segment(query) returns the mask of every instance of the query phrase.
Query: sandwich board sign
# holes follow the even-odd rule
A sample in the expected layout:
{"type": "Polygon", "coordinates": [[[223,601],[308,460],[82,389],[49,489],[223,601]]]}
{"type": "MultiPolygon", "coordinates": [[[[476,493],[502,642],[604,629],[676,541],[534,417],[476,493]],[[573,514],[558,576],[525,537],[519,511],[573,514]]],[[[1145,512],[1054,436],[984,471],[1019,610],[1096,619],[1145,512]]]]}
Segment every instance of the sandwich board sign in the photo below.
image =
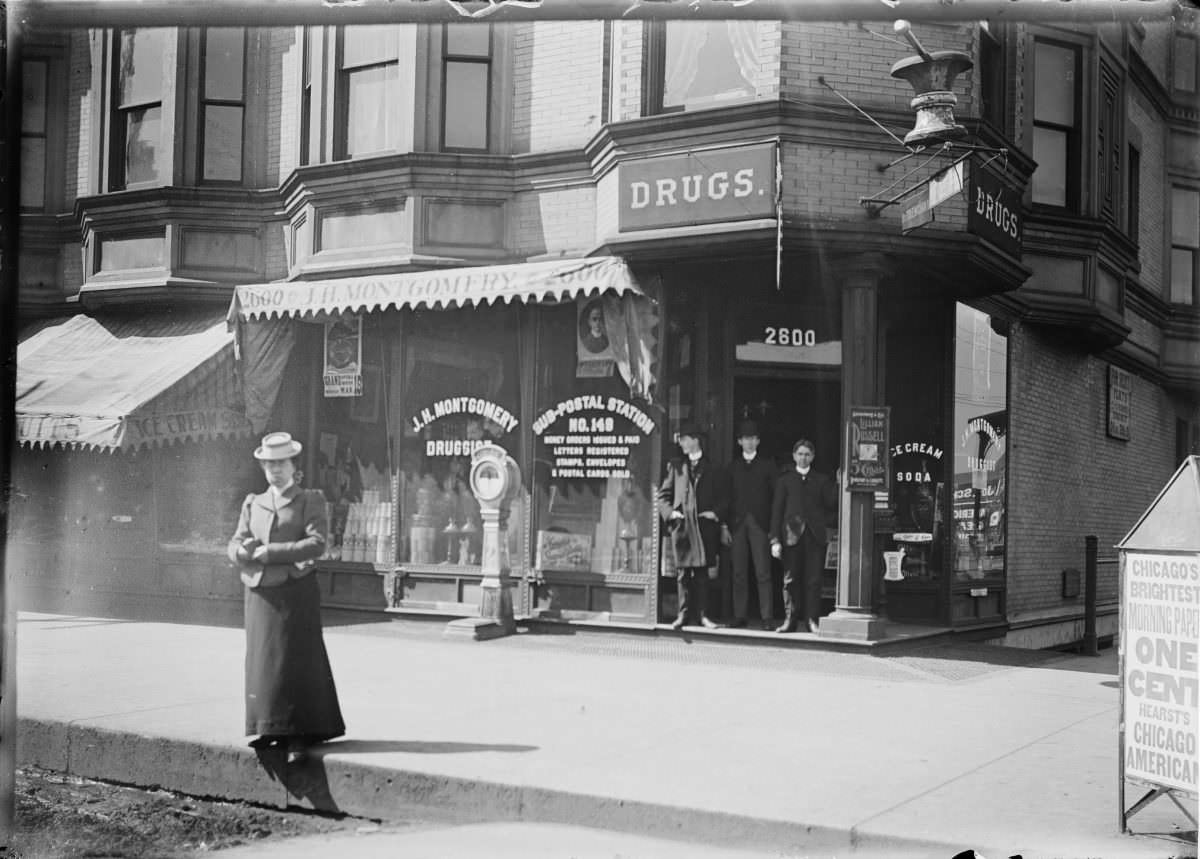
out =
{"type": "Polygon", "coordinates": [[[1128,819],[1159,797],[1167,795],[1194,824],[1200,774],[1200,708],[1200,516],[1200,456],[1186,459],[1118,547],[1120,559],[1120,620],[1119,657],[1121,681],[1119,743],[1121,777],[1118,784],[1121,833],[1128,832],[1128,819]],[[1126,782],[1148,787],[1148,792],[1127,810],[1125,802],[1126,782]]]}

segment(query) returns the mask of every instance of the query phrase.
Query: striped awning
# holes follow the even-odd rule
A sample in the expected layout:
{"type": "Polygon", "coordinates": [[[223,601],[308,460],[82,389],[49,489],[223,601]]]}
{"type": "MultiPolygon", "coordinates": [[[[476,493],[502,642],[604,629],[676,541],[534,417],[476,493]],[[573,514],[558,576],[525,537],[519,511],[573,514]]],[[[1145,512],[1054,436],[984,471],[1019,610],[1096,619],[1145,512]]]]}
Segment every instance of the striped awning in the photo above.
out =
{"type": "Polygon", "coordinates": [[[103,320],[84,315],[37,324],[21,334],[18,345],[16,412],[18,442],[29,447],[53,446],[114,451],[157,446],[181,441],[250,435],[252,430],[244,414],[233,359],[233,338],[222,316],[143,317],[103,320]]]}
{"type": "Polygon", "coordinates": [[[560,301],[603,292],[642,294],[624,260],[618,257],[592,257],[588,258],[434,270],[320,280],[243,285],[236,288],[228,316],[228,321],[306,316],[347,312],[363,312],[410,307],[441,309],[494,303],[560,301]]]}

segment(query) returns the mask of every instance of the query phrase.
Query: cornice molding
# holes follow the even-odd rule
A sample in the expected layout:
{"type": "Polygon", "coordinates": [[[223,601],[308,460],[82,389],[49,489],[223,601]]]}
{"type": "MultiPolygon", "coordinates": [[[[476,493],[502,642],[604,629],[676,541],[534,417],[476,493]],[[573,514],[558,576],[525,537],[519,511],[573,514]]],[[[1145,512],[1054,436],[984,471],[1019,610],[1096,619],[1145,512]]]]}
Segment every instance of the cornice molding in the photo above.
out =
{"type": "Polygon", "coordinates": [[[1166,323],[1171,314],[1171,306],[1160,296],[1150,291],[1139,282],[1132,278],[1125,279],[1124,295],[1126,309],[1135,312],[1143,318],[1161,327],[1166,323]]]}
{"type": "Polygon", "coordinates": [[[74,221],[83,232],[98,224],[141,222],[156,219],[163,221],[181,216],[210,217],[217,211],[223,220],[273,220],[281,202],[276,190],[167,186],[116,192],[77,198],[74,208],[74,221]]]}

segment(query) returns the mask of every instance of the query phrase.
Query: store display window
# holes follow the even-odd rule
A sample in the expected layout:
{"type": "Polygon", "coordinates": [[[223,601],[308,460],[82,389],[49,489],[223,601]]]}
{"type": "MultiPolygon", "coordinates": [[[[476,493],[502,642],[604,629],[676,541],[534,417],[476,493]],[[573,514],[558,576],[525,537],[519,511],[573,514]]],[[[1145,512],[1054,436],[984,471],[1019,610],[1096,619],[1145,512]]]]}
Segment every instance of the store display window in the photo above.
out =
{"type": "MultiPolygon", "coordinates": [[[[521,396],[519,352],[523,338],[519,306],[414,312],[408,315],[392,365],[400,374],[399,426],[393,435],[399,440],[397,452],[399,515],[399,560],[407,565],[479,568],[482,543],[482,524],[478,504],[468,485],[472,453],[487,441],[503,446],[527,475],[521,452],[521,396]]],[[[509,562],[517,561],[526,517],[518,500],[507,521],[509,562]]]]}
{"type": "Polygon", "coordinates": [[[1008,441],[1007,386],[1007,338],[998,332],[991,317],[980,311],[959,303],[955,339],[954,466],[952,511],[955,578],[959,580],[976,580],[1004,574],[1006,529],[1006,454],[1008,441]]]}
{"type": "Polygon", "coordinates": [[[543,572],[651,575],[654,568],[652,447],[659,414],[642,399],[634,397],[619,365],[620,348],[612,344],[634,311],[629,303],[608,296],[586,298],[540,309],[534,397],[532,495],[535,512],[534,567],[543,572]]]}
{"type": "Polygon", "coordinates": [[[321,489],[329,506],[330,537],[325,558],[329,560],[390,566],[394,556],[392,516],[394,463],[390,459],[385,403],[390,359],[385,323],[377,316],[345,314],[318,326],[322,359],[319,419],[310,454],[314,473],[303,475],[301,484],[321,489]]]}

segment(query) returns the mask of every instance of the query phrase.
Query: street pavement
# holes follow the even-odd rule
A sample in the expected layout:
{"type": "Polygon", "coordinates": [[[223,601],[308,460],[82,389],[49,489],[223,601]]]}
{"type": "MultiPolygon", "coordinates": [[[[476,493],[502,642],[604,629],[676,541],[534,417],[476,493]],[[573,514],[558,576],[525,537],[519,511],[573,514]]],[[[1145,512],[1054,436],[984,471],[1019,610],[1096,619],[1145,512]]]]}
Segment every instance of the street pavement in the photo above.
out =
{"type": "MultiPolygon", "coordinates": [[[[243,633],[235,626],[21,613],[18,628],[18,760],[84,776],[222,798],[340,812],[386,822],[361,833],[244,848],[259,856],[343,855],[624,857],[877,856],[951,857],[967,848],[987,857],[1195,857],[1195,827],[1164,797],[1130,820],[1135,836],[1118,833],[1116,651],[1090,657],[962,643],[909,646],[872,653],[777,646],[778,636],[731,642],[683,632],[528,631],[484,643],[443,636],[444,623],[365,614],[328,613],[325,635],[349,732],[303,763],[288,765],[277,752],[254,753],[241,737],[243,633]],[[422,826],[392,828],[386,821],[425,820],[422,826]]],[[[1141,794],[1131,785],[1127,805],[1141,794]]]]}

